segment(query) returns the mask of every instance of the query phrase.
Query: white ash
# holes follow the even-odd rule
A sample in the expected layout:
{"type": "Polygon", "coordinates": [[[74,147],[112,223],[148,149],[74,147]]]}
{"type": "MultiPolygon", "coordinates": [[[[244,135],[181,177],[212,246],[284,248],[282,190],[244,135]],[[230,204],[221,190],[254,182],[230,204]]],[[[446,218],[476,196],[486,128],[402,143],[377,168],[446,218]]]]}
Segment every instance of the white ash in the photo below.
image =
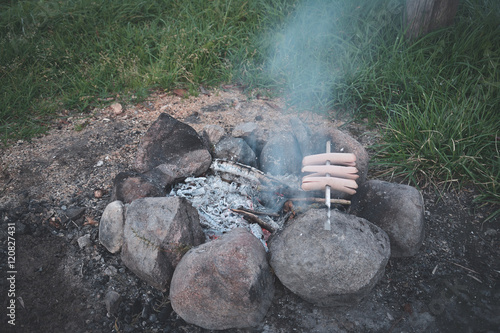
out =
{"type": "Polygon", "coordinates": [[[200,217],[200,222],[208,239],[212,239],[221,235],[226,232],[238,227],[243,227],[249,229],[257,238],[261,240],[267,251],[267,246],[265,242],[261,227],[256,224],[248,223],[241,215],[231,211],[230,209],[244,208],[258,210],[259,206],[255,199],[257,192],[249,185],[225,182],[218,176],[210,176],[206,177],[192,177],[186,178],[184,182],[179,183],[174,186],[168,196],[176,196],[183,197],[190,201],[197,210],[200,217]]]}

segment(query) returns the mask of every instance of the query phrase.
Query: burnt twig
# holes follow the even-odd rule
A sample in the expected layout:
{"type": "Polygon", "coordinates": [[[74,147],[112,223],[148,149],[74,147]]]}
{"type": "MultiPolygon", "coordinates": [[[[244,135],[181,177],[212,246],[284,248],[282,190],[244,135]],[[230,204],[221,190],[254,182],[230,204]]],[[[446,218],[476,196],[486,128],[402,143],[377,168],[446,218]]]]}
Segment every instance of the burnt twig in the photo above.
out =
{"type": "Polygon", "coordinates": [[[278,217],[281,215],[274,213],[259,211],[257,211],[240,206],[236,209],[244,211],[246,212],[251,213],[255,215],[265,215],[274,217],[278,217]]]}
{"type": "Polygon", "coordinates": [[[287,188],[288,186],[278,179],[257,169],[253,167],[236,162],[223,160],[219,159],[215,159],[212,163],[211,168],[215,173],[219,173],[223,179],[226,179],[232,181],[239,182],[238,179],[243,179],[250,182],[270,186],[273,188],[287,188]]]}
{"type": "Polygon", "coordinates": [[[237,209],[229,209],[232,211],[241,214],[245,219],[246,220],[251,223],[256,223],[261,227],[264,229],[268,230],[269,232],[273,233],[277,230],[275,228],[264,221],[254,214],[249,212],[245,210],[237,209]]]}

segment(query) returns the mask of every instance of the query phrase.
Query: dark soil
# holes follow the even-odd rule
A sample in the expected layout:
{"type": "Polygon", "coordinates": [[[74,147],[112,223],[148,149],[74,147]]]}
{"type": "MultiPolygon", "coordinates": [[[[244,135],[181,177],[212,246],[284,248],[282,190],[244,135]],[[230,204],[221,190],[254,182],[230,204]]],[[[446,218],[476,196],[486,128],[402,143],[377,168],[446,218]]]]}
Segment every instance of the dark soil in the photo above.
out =
{"type": "MultiPolygon", "coordinates": [[[[80,132],[63,127],[32,143],[19,143],[4,152],[0,188],[2,199],[0,207],[1,227],[0,234],[2,315],[1,332],[209,332],[185,322],[171,309],[167,294],[148,286],[122,264],[119,255],[110,254],[98,241],[98,221],[110,198],[113,176],[129,168],[138,140],[152,121],[141,121],[133,117],[102,122],[97,121],[104,115],[91,120],[92,125],[80,132]],[[116,311],[108,315],[105,303],[106,294],[111,289],[121,294],[121,302],[116,311]],[[8,324],[7,307],[12,299],[16,301],[15,326],[8,324]],[[8,266],[9,235],[15,242],[15,262],[13,268],[8,266]],[[78,243],[90,236],[90,244],[83,248],[78,243]],[[9,234],[8,223],[15,223],[15,234],[9,234]],[[8,279],[11,275],[15,275],[15,288],[8,279]],[[102,159],[104,166],[96,167],[102,159]],[[18,273],[5,273],[14,270],[18,273]]],[[[472,202],[476,194],[472,188],[450,189],[439,193],[429,188],[422,190],[426,207],[426,236],[422,247],[415,257],[390,260],[383,278],[361,303],[351,308],[319,308],[304,301],[290,292],[276,279],[276,294],[272,305],[262,324],[254,328],[225,331],[228,332],[500,332],[500,225],[498,219],[484,222],[493,207],[480,207],[472,202]]],[[[206,102],[205,107],[220,104],[206,102]]]]}

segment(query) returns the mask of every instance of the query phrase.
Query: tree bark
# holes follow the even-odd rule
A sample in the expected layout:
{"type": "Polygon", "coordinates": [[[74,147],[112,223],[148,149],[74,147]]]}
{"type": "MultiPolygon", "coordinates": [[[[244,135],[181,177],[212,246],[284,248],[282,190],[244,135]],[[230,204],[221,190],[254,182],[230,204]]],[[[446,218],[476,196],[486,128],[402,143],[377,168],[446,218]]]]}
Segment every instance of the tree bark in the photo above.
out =
{"type": "Polygon", "coordinates": [[[406,25],[407,27],[406,38],[414,41],[415,39],[437,29],[451,25],[457,11],[459,0],[407,0],[406,5],[406,25]]]}

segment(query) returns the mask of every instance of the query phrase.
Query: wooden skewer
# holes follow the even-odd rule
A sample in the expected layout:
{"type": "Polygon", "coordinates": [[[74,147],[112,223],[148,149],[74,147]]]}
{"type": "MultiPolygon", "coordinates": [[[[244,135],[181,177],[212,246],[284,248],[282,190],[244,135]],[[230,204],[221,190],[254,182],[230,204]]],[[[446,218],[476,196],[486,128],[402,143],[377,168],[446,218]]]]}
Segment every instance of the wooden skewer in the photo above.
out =
{"type": "MultiPolygon", "coordinates": [[[[325,185],[325,202],[328,210],[327,215],[327,220],[324,225],[324,230],[331,230],[331,190],[329,185],[325,185]]],[[[326,146],[326,153],[329,154],[331,150],[331,148],[330,141],[327,141],[326,146]]],[[[327,169],[330,165],[330,160],[326,160],[326,167],[327,169]]],[[[326,171],[325,177],[329,178],[330,174],[326,171]]]]}
{"type": "MultiPolygon", "coordinates": [[[[319,203],[325,203],[325,198],[322,198],[310,197],[308,198],[291,198],[288,200],[293,201],[307,201],[319,203]]],[[[340,199],[333,199],[332,197],[331,202],[333,204],[350,205],[351,203],[351,201],[350,200],[340,199]]]]}

